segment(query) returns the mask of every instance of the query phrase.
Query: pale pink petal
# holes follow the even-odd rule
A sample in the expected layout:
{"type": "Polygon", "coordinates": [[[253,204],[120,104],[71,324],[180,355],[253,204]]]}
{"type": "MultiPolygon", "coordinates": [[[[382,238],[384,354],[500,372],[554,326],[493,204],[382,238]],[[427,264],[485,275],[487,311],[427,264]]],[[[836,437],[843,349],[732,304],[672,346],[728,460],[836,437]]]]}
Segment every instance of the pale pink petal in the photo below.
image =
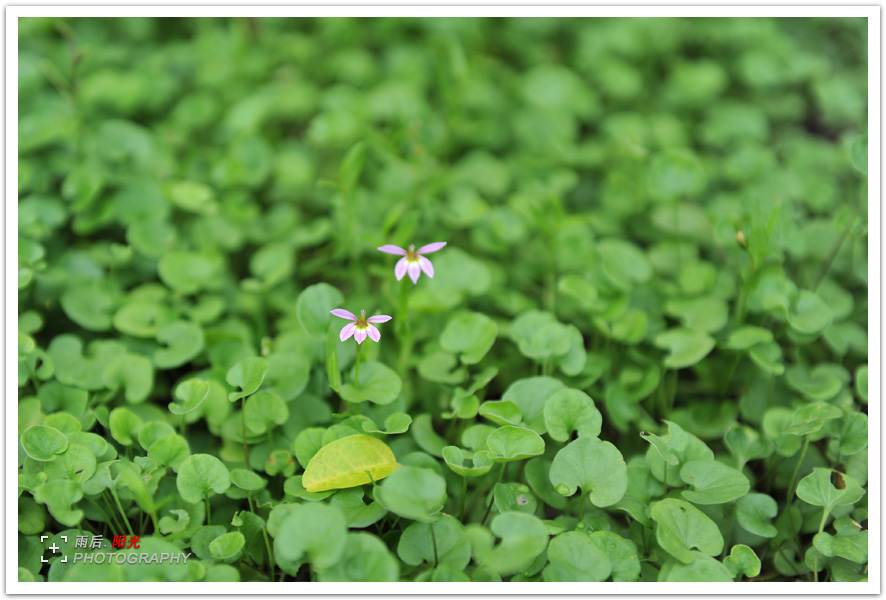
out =
{"type": "Polygon", "coordinates": [[[409,262],[408,267],[408,273],[413,282],[417,284],[421,271],[418,262],[409,262]]]}
{"type": "Polygon", "coordinates": [[[392,319],[392,317],[387,315],[376,315],[368,318],[367,321],[370,323],[383,323],[388,321],[392,319]]]}
{"type": "Polygon", "coordinates": [[[376,342],[379,342],[380,336],[380,332],[375,326],[371,324],[367,326],[367,333],[370,339],[376,342]]]}
{"type": "Polygon", "coordinates": [[[405,257],[399,260],[395,266],[395,275],[398,281],[402,279],[406,274],[409,263],[405,257]]]}
{"type": "Polygon", "coordinates": [[[425,254],[435,252],[441,249],[446,246],[447,242],[437,242],[428,244],[418,249],[417,254],[425,254]]]}
{"type": "Polygon", "coordinates": [[[377,248],[378,250],[385,253],[403,256],[407,255],[407,251],[404,249],[395,245],[385,245],[377,248]]]}
{"type": "Polygon", "coordinates": [[[342,328],[340,332],[340,337],[341,341],[345,341],[350,338],[354,334],[356,327],[355,323],[349,323],[342,328]]]}
{"type": "Polygon", "coordinates": [[[344,309],[335,309],[330,311],[330,313],[338,317],[342,318],[356,321],[357,317],[352,313],[344,309]]]}
{"type": "Polygon", "coordinates": [[[366,339],[367,335],[367,329],[356,328],[354,334],[354,338],[358,343],[362,343],[366,339]]]}
{"type": "Polygon", "coordinates": [[[432,264],[430,260],[422,256],[418,256],[418,263],[421,269],[428,277],[433,278],[434,274],[434,269],[432,264]]]}

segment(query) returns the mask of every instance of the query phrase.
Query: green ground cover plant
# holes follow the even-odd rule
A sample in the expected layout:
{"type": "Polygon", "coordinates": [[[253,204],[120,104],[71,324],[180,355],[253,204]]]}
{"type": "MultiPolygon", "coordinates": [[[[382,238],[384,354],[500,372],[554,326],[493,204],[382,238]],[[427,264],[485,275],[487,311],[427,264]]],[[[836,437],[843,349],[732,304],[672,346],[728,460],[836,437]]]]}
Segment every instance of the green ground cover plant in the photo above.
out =
{"type": "Polygon", "coordinates": [[[863,19],[461,19],[64,19],[20,18],[18,69],[18,581],[507,581],[865,581],[867,577],[867,22],[863,19]],[[104,538],[82,552],[192,553],[183,564],[67,562],[45,551],[64,537],[104,538]],[[115,536],[139,537],[140,549],[111,547],[115,536]]]}

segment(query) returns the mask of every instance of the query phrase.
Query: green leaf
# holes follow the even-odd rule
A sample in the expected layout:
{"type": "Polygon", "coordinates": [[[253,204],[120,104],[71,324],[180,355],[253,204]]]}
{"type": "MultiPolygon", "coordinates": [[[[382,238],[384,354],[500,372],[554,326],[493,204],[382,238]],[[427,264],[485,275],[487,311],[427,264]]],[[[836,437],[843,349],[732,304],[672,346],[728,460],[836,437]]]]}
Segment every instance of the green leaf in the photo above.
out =
{"type": "Polygon", "coordinates": [[[210,552],[213,559],[223,561],[232,562],[238,559],[242,554],[243,549],[245,545],[245,538],[241,532],[228,532],[214,539],[209,545],[210,552]]]}
{"type": "Polygon", "coordinates": [[[336,492],[330,499],[330,504],[339,508],[344,513],[349,528],[362,528],[372,526],[389,513],[378,501],[372,501],[368,505],[363,502],[364,493],[362,488],[352,488],[336,492]]]}
{"type": "Polygon", "coordinates": [[[248,357],[242,359],[229,369],[226,375],[226,380],[229,385],[241,388],[241,392],[233,392],[228,394],[228,399],[232,402],[250,395],[256,392],[262,384],[267,373],[268,369],[268,364],[265,359],[258,357],[248,357]]]}
{"type": "Polygon", "coordinates": [[[137,435],[143,424],[142,420],[134,413],[130,410],[124,407],[118,407],[111,411],[109,417],[110,432],[114,439],[125,446],[133,446],[136,442],[137,435]]]}
{"type": "Polygon", "coordinates": [[[642,284],[649,280],[652,275],[652,265],[647,255],[632,243],[624,239],[614,238],[609,238],[598,241],[597,245],[602,271],[611,284],[624,291],[628,291],[638,284],[642,284]]]}
{"type": "Polygon", "coordinates": [[[488,529],[474,523],[465,529],[471,543],[476,562],[501,576],[511,575],[527,569],[537,556],[543,552],[548,543],[548,534],[544,523],[535,516],[517,512],[498,514],[492,521],[488,529]],[[495,546],[493,535],[501,539],[501,543],[495,546]]]}
{"type": "Polygon", "coordinates": [[[256,434],[263,434],[277,425],[282,425],[289,420],[289,411],[286,403],[276,394],[269,391],[261,390],[248,397],[244,402],[245,417],[247,429],[256,434]]]}
{"type": "Polygon", "coordinates": [[[680,474],[683,481],[693,487],[695,491],[683,491],[682,494],[685,499],[696,504],[720,504],[734,500],[747,494],[750,488],[750,481],[738,470],[716,461],[700,460],[686,462],[681,469],[680,474]]]}
{"type": "Polygon", "coordinates": [[[172,250],[162,255],[157,265],[157,270],[162,282],[174,291],[181,294],[190,295],[195,294],[205,289],[219,289],[221,281],[220,273],[223,267],[223,262],[219,256],[179,250],[172,250]]]}
{"type": "Polygon", "coordinates": [[[733,582],[733,577],[728,568],[714,558],[697,551],[693,551],[688,554],[695,559],[688,564],[671,560],[664,564],[659,574],[658,581],[667,582],[733,582]]]}
{"type": "Polygon", "coordinates": [[[675,466],[679,464],[679,460],[676,454],[670,449],[669,442],[664,440],[657,435],[652,433],[641,431],[639,435],[645,440],[651,444],[658,454],[667,464],[675,466]]]}
{"type": "Polygon", "coordinates": [[[217,205],[214,199],[214,192],[210,187],[202,183],[193,181],[180,181],[170,183],[167,188],[167,194],[172,203],[184,210],[191,212],[203,214],[211,214],[217,211],[217,205]]]}
{"type": "Polygon", "coordinates": [[[749,356],[756,365],[765,372],[774,375],[782,375],[785,371],[785,366],[781,363],[782,355],[781,346],[775,342],[770,342],[757,345],[750,349],[749,356]]]}
{"type": "Polygon", "coordinates": [[[344,553],[341,559],[329,568],[319,570],[319,580],[331,582],[394,582],[399,580],[399,564],[381,539],[368,533],[347,533],[344,553]]]}
{"type": "Polygon", "coordinates": [[[833,316],[829,305],[816,294],[808,290],[800,290],[796,304],[786,313],[787,321],[793,330],[804,335],[813,335],[821,333],[832,323],[833,316]]]}
{"type": "Polygon", "coordinates": [[[617,534],[607,530],[599,530],[590,534],[590,538],[593,544],[607,555],[612,568],[611,579],[616,582],[637,581],[640,575],[641,569],[638,550],[634,542],[626,540],[617,534]]]}
{"type": "Polygon", "coordinates": [[[729,556],[724,559],[723,564],[731,573],[734,578],[740,575],[748,577],[755,577],[760,574],[761,566],[761,561],[750,547],[742,544],[734,545],[729,556]]]}
{"type": "Polygon", "coordinates": [[[794,413],[791,424],[783,431],[786,433],[801,436],[816,432],[822,429],[827,422],[842,417],[844,413],[838,408],[828,404],[811,404],[800,408],[794,413]]]}
{"type": "Polygon", "coordinates": [[[362,429],[368,433],[377,433],[385,435],[391,435],[405,433],[412,422],[412,417],[405,413],[396,412],[385,418],[384,424],[385,430],[381,430],[377,428],[374,423],[367,421],[362,424],[362,429]]]}
{"type": "Polygon", "coordinates": [[[482,313],[469,312],[456,315],[450,319],[440,336],[440,344],[443,349],[454,354],[458,354],[462,364],[476,364],[485,356],[495,341],[498,332],[498,328],[494,321],[482,313]]]}
{"type": "Polygon", "coordinates": [[[154,442],[147,448],[147,454],[149,458],[157,462],[158,465],[165,468],[170,467],[174,470],[178,470],[181,463],[189,457],[190,451],[187,440],[183,437],[176,434],[163,436],[154,442]]]}
{"type": "Polygon", "coordinates": [[[768,329],[751,325],[744,325],[732,331],[724,345],[725,348],[732,350],[748,350],[760,344],[769,343],[773,341],[773,333],[768,329]]]}
{"type": "Polygon", "coordinates": [[[579,437],[596,437],[600,434],[602,425],[602,416],[590,396],[579,390],[569,388],[555,393],[548,399],[544,406],[544,412],[545,426],[550,437],[556,441],[563,442],[570,440],[573,432],[577,432],[579,437]]]}
{"type": "Polygon", "coordinates": [[[543,574],[544,580],[548,582],[575,581],[605,581],[610,575],[612,568],[608,555],[597,545],[593,543],[587,534],[576,532],[565,532],[555,537],[550,541],[547,551],[547,555],[549,563],[545,568],[543,574]]]}
{"type": "Polygon", "coordinates": [[[334,351],[329,353],[329,357],[327,361],[327,370],[328,384],[336,393],[340,393],[340,389],[342,384],[341,373],[338,366],[337,353],[338,352],[334,351]]]}
{"type": "Polygon", "coordinates": [[[495,462],[509,462],[543,454],[545,447],[544,440],[536,433],[529,429],[508,425],[497,429],[489,435],[486,442],[490,452],[490,458],[495,462]]]}
{"type": "Polygon", "coordinates": [[[154,372],[152,363],[148,358],[134,354],[125,353],[117,356],[103,369],[102,378],[105,385],[109,390],[116,391],[121,388],[125,388],[125,398],[128,403],[133,404],[139,403],[148,398],[153,386],[154,372]]]}
{"type": "Polygon", "coordinates": [[[581,488],[582,494],[588,494],[591,501],[595,506],[606,507],[616,503],[624,496],[627,486],[627,470],[623,457],[616,447],[610,443],[594,438],[583,437],[573,441],[556,453],[549,474],[550,482],[560,495],[569,496],[574,494],[577,488],[581,488]]]}
{"type": "Polygon", "coordinates": [[[219,494],[223,493],[231,486],[231,478],[228,468],[216,457],[206,454],[194,454],[185,459],[180,466],[176,480],[176,484],[179,494],[188,502],[200,502],[214,493],[219,494]]]}
{"type": "Polygon", "coordinates": [[[863,530],[848,518],[841,518],[834,523],[837,530],[837,536],[826,532],[818,533],[813,539],[814,548],[827,557],[841,557],[861,565],[868,563],[868,532],[863,530]]]}
{"type": "Polygon", "coordinates": [[[675,199],[685,197],[695,198],[705,189],[707,179],[704,169],[694,156],[688,150],[677,148],[667,150],[654,158],[649,168],[649,190],[654,197],[664,199],[675,199]]]}
{"type": "Polygon", "coordinates": [[[503,401],[511,401],[519,407],[525,425],[542,436],[546,431],[544,420],[544,407],[548,399],[556,392],[566,387],[560,380],[550,377],[543,376],[520,379],[512,383],[506,390],[502,397],[503,401]]]}
{"type": "Polygon", "coordinates": [[[724,438],[724,442],[729,450],[738,461],[739,467],[743,467],[748,461],[768,457],[772,452],[772,446],[755,430],[747,426],[743,425],[734,424],[726,434],[724,438]]]}
{"type": "Polygon", "coordinates": [[[670,299],[665,306],[665,311],[669,314],[678,318],[685,327],[692,330],[709,334],[717,332],[727,325],[728,315],[728,306],[723,300],[710,296],[688,299],[670,299]]]}
{"type": "Polygon", "coordinates": [[[46,504],[50,513],[57,521],[69,527],[74,527],[80,524],[84,514],[82,510],[71,508],[84,496],[79,482],[63,479],[48,480],[33,491],[34,500],[39,503],[46,504]]]}
{"type": "Polygon", "coordinates": [[[514,402],[508,401],[488,401],[480,405],[478,411],[479,415],[500,426],[511,425],[519,425],[522,421],[522,415],[519,408],[514,402]]]}
{"type": "Polygon", "coordinates": [[[64,311],[72,321],[86,329],[93,331],[106,331],[111,328],[112,314],[115,304],[114,295],[106,284],[98,282],[87,283],[67,288],[60,298],[60,303],[64,311]]]}
{"type": "Polygon", "coordinates": [[[511,325],[510,336],[517,344],[521,353],[529,358],[541,361],[564,355],[568,352],[571,346],[569,331],[566,326],[558,322],[552,314],[543,311],[531,310],[520,315],[511,325]]]}
{"type": "Polygon", "coordinates": [[[197,379],[188,379],[177,386],[175,390],[174,395],[178,402],[172,402],[167,406],[172,414],[183,415],[197,409],[209,394],[210,388],[209,383],[203,380],[197,379]]]}
{"type": "Polygon", "coordinates": [[[674,328],[661,333],[655,338],[654,342],[657,347],[667,350],[669,354],[664,359],[663,363],[665,367],[672,369],[682,369],[696,364],[709,354],[715,345],[715,340],[705,333],[685,328],[674,328]]]}
{"type": "Polygon", "coordinates": [[[799,498],[810,504],[824,507],[829,514],[837,506],[852,505],[863,497],[865,492],[855,479],[849,476],[830,469],[815,467],[812,474],[803,478],[798,484],[796,493],[799,498]],[[838,487],[832,483],[832,478],[837,481],[838,487]]]}
{"type": "Polygon", "coordinates": [[[316,339],[323,339],[326,335],[329,325],[333,318],[330,311],[341,306],[343,299],[342,294],[334,287],[325,283],[319,283],[306,288],[299,294],[295,307],[295,313],[299,323],[310,336],[316,339]]]}
{"type": "Polygon", "coordinates": [[[264,489],[267,483],[264,479],[252,471],[244,469],[235,469],[230,472],[231,482],[237,487],[249,493],[254,493],[264,489]]]}
{"type": "Polygon", "coordinates": [[[651,504],[650,517],[657,523],[656,536],[659,544],[667,552],[682,563],[689,564],[696,560],[696,554],[690,550],[696,548],[706,555],[713,556],[719,555],[723,548],[724,540],[717,525],[706,515],[689,503],[681,500],[670,498],[651,504]]]}
{"type": "Polygon", "coordinates": [[[750,493],[737,500],[735,508],[735,513],[739,525],[747,531],[756,535],[767,538],[775,537],[778,533],[778,529],[769,522],[778,514],[778,506],[776,501],[768,495],[760,493],[750,493]]]}
{"type": "Polygon", "coordinates": [[[169,369],[180,367],[195,358],[202,350],[204,346],[204,338],[202,329],[196,324],[184,321],[176,321],[163,325],[156,334],[157,341],[169,347],[159,348],[154,352],[153,361],[158,368],[169,369]]]}
{"type": "Polygon", "coordinates": [[[399,397],[402,387],[402,382],[397,373],[385,365],[379,362],[368,361],[361,365],[359,388],[349,383],[345,384],[341,387],[340,394],[344,400],[354,403],[360,403],[368,401],[382,405],[390,404],[399,397]]]}
{"type": "Polygon", "coordinates": [[[443,458],[449,468],[455,473],[464,477],[476,477],[484,475],[490,471],[494,464],[490,457],[489,452],[481,451],[474,453],[472,457],[473,467],[468,467],[464,465],[465,457],[464,451],[454,446],[445,446],[442,451],[443,458]]]}
{"type": "Polygon", "coordinates": [[[358,434],[342,438],[323,446],[307,464],[302,482],[306,490],[312,493],[335,489],[340,489],[359,486],[387,477],[400,468],[390,448],[381,441],[368,435],[358,434]]]}
{"type": "Polygon", "coordinates": [[[179,509],[173,509],[168,512],[177,517],[174,519],[170,516],[164,516],[159,519],[159,525],[160,532],[166,535],[177,533],[184,531],[190,522],[190,516],[187,511],[179,509]]]}
{"type": "MultiPolygon", "coordinates": [[[[293,505],[279,525],[277,533],[271,533],[274,537],[274,555],[279,566],[289,573],[294,575],[306,559],[314,569],[328,569],[337,564],[345,554],[347,538],[347,528],[344,514],[337,508],[319,503],[293,505]]],[[[269,520],[269,532],[272,527],[269,520]]]]}
{"type": "Polygon", "coordinates": [[[432,522],[437,518],[447,497],[446,490],[446,482],[442,477],[431,470],[406,466],[395,471],[375,490],[375,498],[390,511],[405,518],[423,522],[432,522]]]}
{"type": "Polygon", "coordinates": [[[28,456],[36,460],[43,461],[49,461],[53,460],[67,449],[68,445],[68,441],[64,434],[56,429],[42,425],[34,425],[25,429],[21,436],[21,444],[28,456]]]}
{"type": "Polygon", "coordinates": [[[460,571],[466,568],[471,558],[471,547],[466,535],[465,528],[455,517],[445,515],[432,523],[415,522],[404,529],[397,546],[397,553],[403,562],[412,566],[417,566],[425,562],[431,565],[445,565],[460,571]],[[434,535],[430,535],[432,527],[434,535]]]}

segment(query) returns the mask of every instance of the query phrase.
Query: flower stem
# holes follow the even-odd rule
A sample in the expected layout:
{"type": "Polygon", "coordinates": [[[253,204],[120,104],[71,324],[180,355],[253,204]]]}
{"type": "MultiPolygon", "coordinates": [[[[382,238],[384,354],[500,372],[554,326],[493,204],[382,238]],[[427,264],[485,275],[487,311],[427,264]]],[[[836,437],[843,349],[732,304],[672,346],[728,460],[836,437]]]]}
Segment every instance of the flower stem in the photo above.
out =
{"type": "MultiPolygon", "coordinates": [[[[492,495],[488,504],[487,509],[481,522],[481,525],[484,525],[491,511],[492,506],[494,501],[494,489],[495,485],[493,485],[492,490],[492,495]]],[[[497,483],[501,482],[505,468],[506,463],[502,461],[501,467],[498,478],[496,482],[497,483]]]]}
{"type": "Polygon", "coordinates": [[[354,387],[357,388],[359,387],[359,376],[360,368],[361,354],[362,344],[354,342],[356,343],[355,375],[355,380],[354,387]]]}

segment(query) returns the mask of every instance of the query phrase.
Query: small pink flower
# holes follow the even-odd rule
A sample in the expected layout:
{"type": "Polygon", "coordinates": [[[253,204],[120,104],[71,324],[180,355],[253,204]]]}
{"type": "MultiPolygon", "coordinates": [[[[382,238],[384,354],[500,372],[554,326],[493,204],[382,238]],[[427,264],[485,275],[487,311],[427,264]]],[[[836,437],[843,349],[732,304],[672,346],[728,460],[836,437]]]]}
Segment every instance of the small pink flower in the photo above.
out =
{"type": "Polygon", "coordinates": [[[438,251],[446,245],[446,242],[436,242],[423,246],[416,251],[414,245],[410,245],[408,250],[402,248],[395,245],[385,245],[377,249],[381,251],[390,254],[404,256],[397,263],[395,267],[395,275],[398,281],[408,273],[414,284],[417,282],[422,271],[429,277],[433,278],[434,274],[434,269],[431,261],[422,255],[438,251]]]}
{"type": "Polygon", "coordinates": [[[368,337],[377,343],[380,338],[380,331],[371,323],[383,323],[392,319],[392,316],[382,315],[377,315],[367,318],[365,310],[361,310],[360,318],[356,316],[352,313],[344,309],[335,309],[329,312],[335,316],[354,321],[343,327],[340,333],[340,337],[341,341],[345,341],[353,335],[357,343],[361,343],[368,337]]]}

